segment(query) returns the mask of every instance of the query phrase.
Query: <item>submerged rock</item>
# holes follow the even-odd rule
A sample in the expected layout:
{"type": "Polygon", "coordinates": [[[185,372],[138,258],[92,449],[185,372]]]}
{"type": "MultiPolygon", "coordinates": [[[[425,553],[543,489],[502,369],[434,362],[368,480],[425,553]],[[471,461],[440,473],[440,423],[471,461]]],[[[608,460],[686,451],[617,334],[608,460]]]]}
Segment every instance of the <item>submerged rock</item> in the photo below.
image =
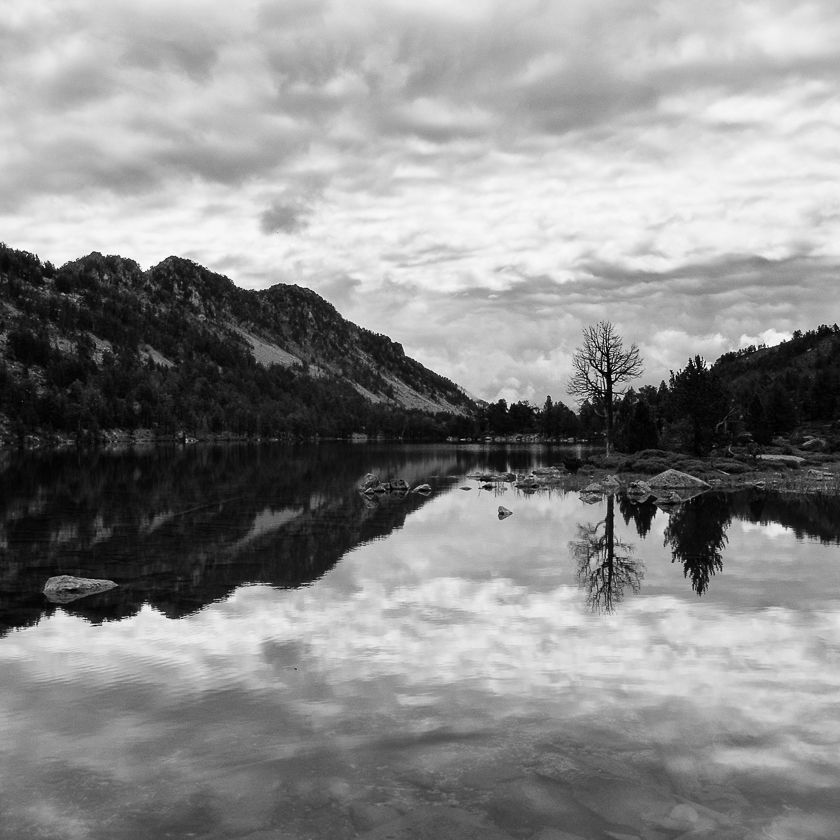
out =
{"type": "Polygon", "coordinates": [[[95,594],[111,590],[117,586],[115,582],[104,579],[95,579],[83,578],[67,575],[61,575],[47,579],[43,591],[48,600],[53,603],[64,604],[95,594]]]}

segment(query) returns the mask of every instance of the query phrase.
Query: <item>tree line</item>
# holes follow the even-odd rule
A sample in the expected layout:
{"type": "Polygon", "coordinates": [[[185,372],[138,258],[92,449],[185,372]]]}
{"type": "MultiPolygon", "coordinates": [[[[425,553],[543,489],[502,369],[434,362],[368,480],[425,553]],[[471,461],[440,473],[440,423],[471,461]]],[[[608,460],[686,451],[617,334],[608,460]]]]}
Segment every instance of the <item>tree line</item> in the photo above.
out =
{"type": "Polygon", "coordinates": [[[840,419],[840,327],[821,325],[814,331],[796,332],[790,340],[773,349],[773,357],[762,356],[755,347],[724,355],[712,366],[699,354],[689,358],[684,367],[674,372],[657,387],[646,385],[636,389],[630,383],[643,373],[643,362],[637,345],[626,346],[610,322],[603,321],[583,329],[583,340],[573,356],[573,373],[566,390],[577,402],[577,413],[549,396],[541,408],[523,401],[508,406],[503,399],[488,406],[478,416],[478,426],[491,434],[531,433],[557,438],[603,439],[606,451],[635,452],[645,449],[662,448],[704,455],[715,446],[740,442],[767,445],[776,437],[788,435],[803,423],[829,424],[840,419]],[[809,369],[797,367],[796,360],[818,350],[815,360],[809,355],[809,369]]]}

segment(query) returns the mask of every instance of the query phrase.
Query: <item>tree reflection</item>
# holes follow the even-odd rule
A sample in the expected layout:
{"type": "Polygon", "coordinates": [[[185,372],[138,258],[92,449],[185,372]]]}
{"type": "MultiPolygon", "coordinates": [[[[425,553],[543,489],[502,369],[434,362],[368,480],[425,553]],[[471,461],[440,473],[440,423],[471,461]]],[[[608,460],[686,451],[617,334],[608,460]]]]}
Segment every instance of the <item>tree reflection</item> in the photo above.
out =
{"type": "Polygon", "coordinates": [[[632,518],[638,535],[642,539],[646,538],[651,529],[652,523],[658,509],[652,499],[637,501],[632,500],[625,495],[621,495],[618,500],[619,508],[625,523],[629,525],[632,518]]]}
{"type": "Polygon", "coordinates": [[[717,494],[704,494],[690,500],[671,512],[669,522],[664,533],[664,545],[670,545],[672,552],[672,562],[681,561],[685,576],[691,580],[693,590],[700,596],[706,591],[711,576],[722,570],[722,552],[728,542],[726,531],[731,521],[731,510],[729,501],[725,496],[717,494]]]}
{"type": "Polygon", "coordinates": [[[607,509],[605,518],[597,523],[577,523],[577,538],[568,544],[572,555],[576,559],[579,584],[586,592],[587,603],[592,611],[610,613],[614,611],[616,605],[623,600],[625,590],[628,586],[635,594],[639,591],[644,572],[642,563],[632,555],[633,546],[616,539],[615,526],[614,495],[609,495],[607,499],[607,509]]]}

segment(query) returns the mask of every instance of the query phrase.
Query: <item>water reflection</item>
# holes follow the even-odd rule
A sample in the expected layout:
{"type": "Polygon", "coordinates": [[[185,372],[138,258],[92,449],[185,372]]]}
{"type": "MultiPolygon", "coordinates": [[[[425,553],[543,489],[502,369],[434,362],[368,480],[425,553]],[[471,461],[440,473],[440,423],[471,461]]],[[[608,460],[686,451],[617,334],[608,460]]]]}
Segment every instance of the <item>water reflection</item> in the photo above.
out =
{"type": "Polygon", "coordinates": [[[0,840],[66,836],[93,840],[287,838],[477,837],[531,840],[565,837],[724,840],[831,837],[838,820],[840,585],[837,547],[796,539],[789,527],[758,525],[773,512],[803,529],[825,528],[825,508],[776,500],[755,492],[718,497],[725,508],[700,499],[671,513],[627,506],[619,496],[584,509],[575,493],[504,493],[512,517],[498,520],[499,497],[464,478],[466,472],[509,468],[507,453],[437,448],[170,452],[20,470],[0,486],[3,521],[2,597],[22,597],[30,586],[41,622],[0,637],[0,791],[0,840]],[[94,567],[120,573],[121,588],[151,603],[113,623],[97,605],[45,609],[39,592],[47,571],[85,572],[94,567]],[[726,565],[726,576],[698,599],[675,562],[666,529],[685,552],[696,534],[726,565]],[[428,499],[383,497],[369,509],[354,487],[367,471],[434,485],[428,499]],[[691,523],[690,515],[716,519],[723,542],[691,523]],[[558,546],[580,550],[579,563],[558,562],[558,546]],[[594,581],[593,616],[581,594],[594,581]]]}
{"type": "Polygon", "coordinates": [[[706,590],[711,576],[723,570],[723,551],[728,542],[726,531],[731,521],[731,508],[729,499],[720,494],[702,494],[689,500],[672,511],[664,535],[665,545],[670,546],[672,553],[672,562],[682,562],[685,577],[691,581],[692,589],[701,597],[706,590]]]}
{"type": "Polygon", "coordinates": [[[180,449],[89,455],[83,463],[75,453],[11,463],[5,471],[0,500],[0,631],[31,624],[54,611],[40,593],[46,579],[59,573],[115,580],[120,586],[110,592],[66,608],[93,621],[122,618],[135,614],[143,604],[151,604],[168,616],[181,617],[227,596],[243,583],[261,582],[293,588],[317,580],[354,546],[385,536],[403,525],[406,517],[424,504],[423,496],[363,498],[355,489],[360,477],[370,470],[416,483],[467,470],[473,460],[454,449],[431,451],[418,457],[407,450],[323,447],[306,449],[229,447],[186,450],[180,449]]]}
{"type": "Polygon", "coordinates": [[[402,528],[407,518],[430,500],[420,494],[391,493],[369,498],[356,492],[361,477],[372,471],[384,479],[402,478],[412,486],[429,482],[437,492],[451,488],[452,481],[478,467],[502,471],[531,468],[544,456],[544,450],[441,446],[437,447],[320,445],[316,447],[242,446],[153,449],[122,452],[60,453],[42,457],[5,458],[0,489],[0,635],[14,627],[30,626],[56,610],[40,594],[45,580],[59,574],[115,580],[120,586],[110,592],[66,606],[69,611],[95,622],[129,617],[147,603],[175,619],[228,596],[244,583],[266,583],[279,587],[297,587],[318,580],[352,549],[402,528]]]}
{"type": "Polygon", "coordinates": [[[615,530],[614,495],[607,496],[605,518],[598,522],[578,523],[576,539],[570,543],[570,550],[577,563],[577,574],[580,585],[585,591],[587,603],[592,611],[611,613],[623,599],[627,587],[634,593],[639,592],[644,572],[643,564],[633,556],[633,546],[616,538],[615,530]]]}

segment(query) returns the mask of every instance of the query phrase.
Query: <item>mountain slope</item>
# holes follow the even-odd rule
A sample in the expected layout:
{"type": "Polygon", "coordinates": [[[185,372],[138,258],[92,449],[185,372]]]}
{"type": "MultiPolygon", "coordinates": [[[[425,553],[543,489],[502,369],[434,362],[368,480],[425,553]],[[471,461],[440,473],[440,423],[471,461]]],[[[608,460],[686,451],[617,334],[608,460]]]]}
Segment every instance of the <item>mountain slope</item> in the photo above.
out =
{"type": "Polygon", "coordinates": [[[349,322],[314,291],[282,283],[260,292],[240,289],[229,279],[183,258],[170,257],[145,272],[133,260],[94,253],[56,268],[27,253],[0,246],[0,389],[6,388],[7,417],[18,428],[40,426],[71,430],[94,425],[203,428],[265,434],[298,433],[346,434],[352,431],[399,431],[399,416],[415,412],[466,415],[475,409],[471,400],[458,386],[405,355],[401,345],[349,322]],[[385,417],[394,429],[382,428],[385,417]]]}
{"type": "Polygon", "coordinates": [[[752,398],[759,396],[767,405],[767,409],[776,413],[781,410],[789,411],[801,421],[829,421],[835,419],[840,408],[840,327],[821,325],[816,330],[796,331],[791,339],[771,347],[751,347],[725,354],[714,363],[713,369],[746,410],[752,398]],[[786,406],[779,405],[782,397],[786,406]]]}

